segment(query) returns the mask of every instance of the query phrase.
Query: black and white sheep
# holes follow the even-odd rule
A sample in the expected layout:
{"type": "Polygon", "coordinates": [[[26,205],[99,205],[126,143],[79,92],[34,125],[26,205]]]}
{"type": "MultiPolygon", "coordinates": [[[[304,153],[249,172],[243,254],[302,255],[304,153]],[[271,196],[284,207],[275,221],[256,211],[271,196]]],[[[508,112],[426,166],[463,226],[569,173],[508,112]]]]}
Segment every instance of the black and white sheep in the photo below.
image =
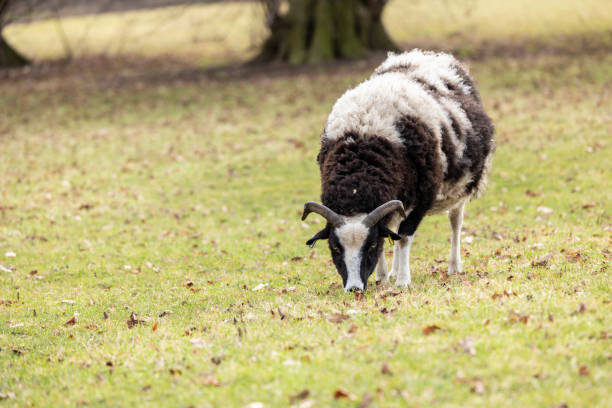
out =
{"type": "Polygon", "coordinates": [[[326,227],[306,242],[311,246],[319,239],[328,239],[333,260],[342,278],[345,290],[365,290],[368,278],[377,265],[376,280],[383,281],[394,275],[397,286],[408,286],[411,281],[409,262],[410,247],[416,230],[425,215],[448,211],[452,232],[449,273],[461,272],[459,244],[465,202],[483,191],[494,151],[493,125],[484,111],[479,95],[466,69],[452,55],[415,50],[399,54],[390,53],[369,79],[344,93],[336,102],[330,114],[321,138],[321,149],[317,159],[321,170],[322,204],[311,202],[306,203],[302,220],[312,211],[327,219],[326,227]],[[385,236],[395,240],[391,274],[387,272],[383,249],[385,236]]]}

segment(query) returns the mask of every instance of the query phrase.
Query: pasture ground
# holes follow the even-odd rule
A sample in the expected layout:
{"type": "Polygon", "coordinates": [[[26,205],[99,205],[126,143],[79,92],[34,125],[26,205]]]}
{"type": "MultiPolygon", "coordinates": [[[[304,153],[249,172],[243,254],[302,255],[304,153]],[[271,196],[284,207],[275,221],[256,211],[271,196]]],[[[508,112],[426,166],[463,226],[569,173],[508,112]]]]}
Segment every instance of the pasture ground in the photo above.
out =
{"type": "MultiPolygon", "coordinates": [[[[302,204],[320,195],[316,157],[320,132],[333,102],[347,88],[366,78],[382,56],[363,61],[296,69],[202,70],[203,59],[191,66],[156,55],[89,58],[66,65],[48,64],[3,76],[0,90],[0,405],[19,406],[244,406],[258,401],[267,406],[470,406],[607,407],[612,381],[610,247],[612,243],[611,201],[612,67],[608,32],[593,24],[587,53],[575,42],[555,52],[473,57],[466,59],[497,129],[497,149],[487,195],[468,204],[463,235],[464,275],[446,276],[450,231],[446,216],[427,217],[417,233],[412,253],[413,284],[409,291],[372,283],[363,297],[344,293],[323,242],[310,251],[303,243],[324,224],[315,216],[300,222],[302,204]]],[[[559,31],[570,38],[585,36],[559,16],[559,31]]],[[[494,40],[494,31],[483,18],[473,31],[494,40]]],[[[413,34],[389,27],[401,39],[413,34]]],[[[513,24],[499,23],[504,36],[513,24]]]]}

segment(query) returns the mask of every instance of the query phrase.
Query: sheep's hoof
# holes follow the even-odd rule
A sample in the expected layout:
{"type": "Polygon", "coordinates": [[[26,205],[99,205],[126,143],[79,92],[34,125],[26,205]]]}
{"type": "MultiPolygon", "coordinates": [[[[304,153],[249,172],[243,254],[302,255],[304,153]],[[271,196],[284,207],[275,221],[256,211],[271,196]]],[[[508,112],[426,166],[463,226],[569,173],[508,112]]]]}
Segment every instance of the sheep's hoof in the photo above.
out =
{"type": "Polygon", "coordinates": [[[449,275],[452,274],[461,274],[462,272],[462,270],[461,263],[457,262],[452,262],[452,260],[449,264],[448,269],[449,275]]]}
{"type": "Polygon", "coordinates": [[[383,278],[376,277],[375,281],[376,285],[387,284],[389,282],[389,278],[388,276],[383,278]]]}
{"type": "Polygon", "coordinates": [[[395,284],[398,287],[409,287],[411,282],[411,279],[409,278],[405,278],[407,279],[398,279],[395,284]]]}

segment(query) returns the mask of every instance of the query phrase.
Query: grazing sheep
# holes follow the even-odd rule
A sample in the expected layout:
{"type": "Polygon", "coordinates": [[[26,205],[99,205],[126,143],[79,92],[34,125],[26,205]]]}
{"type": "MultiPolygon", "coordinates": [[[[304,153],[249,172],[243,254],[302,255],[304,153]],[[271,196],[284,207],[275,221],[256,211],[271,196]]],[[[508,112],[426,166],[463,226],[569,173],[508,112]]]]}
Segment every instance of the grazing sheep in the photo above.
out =
{"type": "Polygon", "coordinates": [[[312,247],[318,239],[328,239],[333,260],[342,279],[346,291],[365,290],[368,278],[377,265],[376,280],[385,281],[393,275],[398,286],[408,286],[411,281],[409,262],[410,247],[416,230],[425,215],[448,211],[452,232],[449,273],[462,272],[459,245],[464,205],[467,200],[480,194],[484,189],[494,150],[493,125],[484,111],[479,95],[466,69],[450,55],[416,50],[399,54],[390,53],[369,79],[344,93],[334,105],[321,138],[321,149],[317,159],[321,170],[322,203],[306,202],[302,219],[314,211],[327,219],[326,227],[306,242],[312,247]],[[385,236],[394,240],[392,271],[388,274],[383,252],[385,236]]]}

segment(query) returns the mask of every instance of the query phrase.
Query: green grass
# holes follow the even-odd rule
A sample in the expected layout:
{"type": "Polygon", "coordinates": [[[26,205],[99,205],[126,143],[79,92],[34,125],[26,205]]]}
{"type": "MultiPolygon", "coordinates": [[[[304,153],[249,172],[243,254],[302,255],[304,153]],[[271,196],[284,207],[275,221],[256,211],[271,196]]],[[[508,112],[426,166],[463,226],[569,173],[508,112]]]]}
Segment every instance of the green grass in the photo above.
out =
{"type": "Polygon", "coordinates": [[[537,406],[604,407],[609,404],[612,379],[610,270],[611,208],[612,57],[608,55],[486,59],[469,63],[496,127],[498,146],[487,194],[467,206],[463,247],[466,274],[444,278],[450,233],[446,216],[428,217],[419,229],[412,253],[413,288],[395,293],[391,286],[370,287],[362,300],[343,292],[324,244],[311,251],[303,243],[323,225],[316,216],[299,222],[302,204],[320,195],[316,156],[320,132],[333,102],[348,87],[364,79],[373,67],[365,62],[264,77],[159,81],[143,79],[110,85],[101,72],[52,71],[33,79],[25,73],[3,83],[0,95],[0,277],[0,389],[0,404],[11,406],[241,406],[258,401],[268,407],[289,405],[290,397],[308,388],[311,406],[357,406],[367,393],[375,406],[537,406]],[[130,329],[126,321],[133,311],[144,322],[130,329]],[[474,355],[459,346],[467,337],[474,343],[474,355]],[[339,324],[327,319],[336,312],[350,316],[339,324]],[[336,390],[345,390],[353,399],[334,399],[336,390]],[[425,336],[422,329],[433,324],[442,329],[425,336]],[[546,266],[533,266],[545,256],[546,266]],[[381,373],[385,362],[392,373],[381,373]]]}

